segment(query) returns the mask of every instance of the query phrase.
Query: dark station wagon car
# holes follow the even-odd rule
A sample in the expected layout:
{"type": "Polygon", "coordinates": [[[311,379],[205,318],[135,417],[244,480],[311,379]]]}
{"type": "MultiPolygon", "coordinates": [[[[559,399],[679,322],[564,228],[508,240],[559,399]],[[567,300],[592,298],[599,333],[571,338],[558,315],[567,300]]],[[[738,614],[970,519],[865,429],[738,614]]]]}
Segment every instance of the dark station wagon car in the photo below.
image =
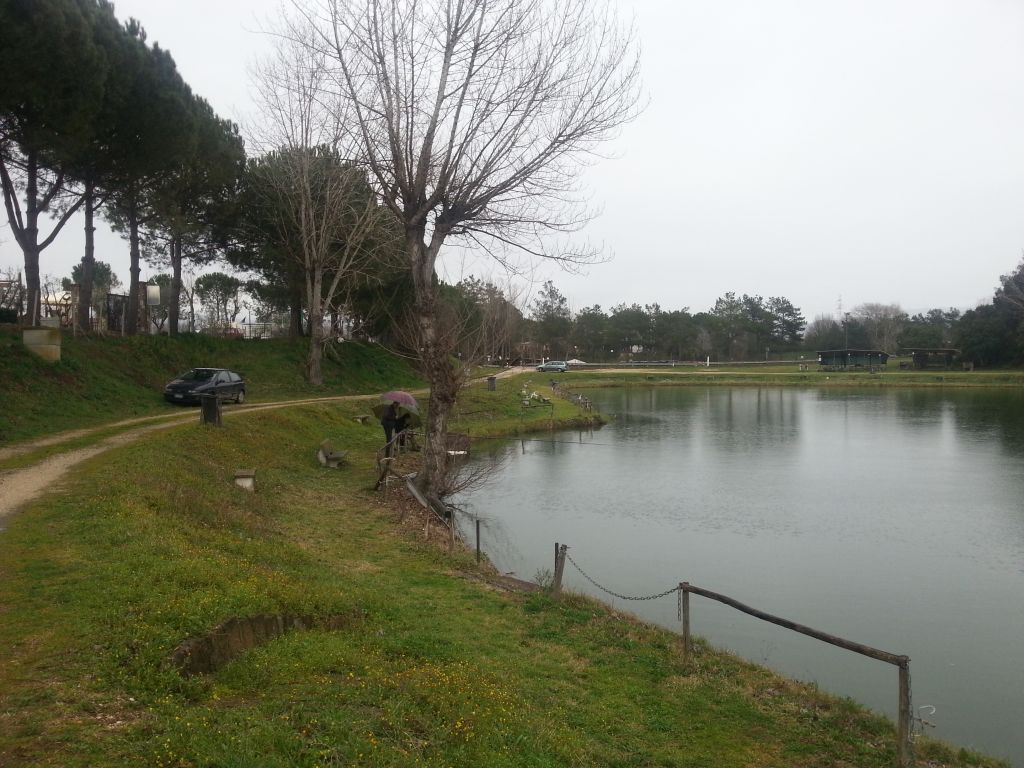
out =
{"type": "Polygon", "coordinates": [[[164,397],[169,403],[198,404],[202,396],[216,394],[222,400],[232,400],[237,403],[244,403],[246,392],[245,381],[241,374],[226,369],[212,368],[195,368],[171,381],[165,386],[164,397]]]}

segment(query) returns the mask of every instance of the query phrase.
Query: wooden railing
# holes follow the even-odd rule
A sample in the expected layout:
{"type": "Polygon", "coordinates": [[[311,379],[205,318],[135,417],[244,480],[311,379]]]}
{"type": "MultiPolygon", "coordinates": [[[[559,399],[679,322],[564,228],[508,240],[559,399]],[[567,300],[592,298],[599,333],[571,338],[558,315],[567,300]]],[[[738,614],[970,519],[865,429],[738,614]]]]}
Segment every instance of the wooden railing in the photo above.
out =
{"type": "Polygon", "coordinates": [[[690,624],[690,594],[696,594],[716,601],[759,619],[791,630],[844,649],[894,665],[898,668],[897,765],[901,768],[911,768],[914,764],[911,737],[912,714],[911,709],[910,658],[904,655],[895,654],[836,636],[756,609],[727,596],[681,581],[677,587],[655,595],[635,597],[618,594],[601,585],[580,569],[574,560],[567,555],[568,545],[556,543],[552,595],[558,597],[561,593],[564,568],[567,558],[588,581],[602,591],[625,600],[649,600],[678,592],[680,619],[682,623],[683,657],[688,659],[692,651],[692,640],[690,624]]]}
{"type": "Polygon", "coordinates": [[[682,581],[679,585],[682,618],[684,658],[688,658],[691,647],[689,594],[696,594],[722,603],[761,620],[780,626],[841,648],[897,666],[899,673],[899,693],[897,731],[898,766],[905,768],[913,764],[911,745],[911,710],[909,656],[891,653],[849,640],[755,609],[729,597],[682,581]]]}

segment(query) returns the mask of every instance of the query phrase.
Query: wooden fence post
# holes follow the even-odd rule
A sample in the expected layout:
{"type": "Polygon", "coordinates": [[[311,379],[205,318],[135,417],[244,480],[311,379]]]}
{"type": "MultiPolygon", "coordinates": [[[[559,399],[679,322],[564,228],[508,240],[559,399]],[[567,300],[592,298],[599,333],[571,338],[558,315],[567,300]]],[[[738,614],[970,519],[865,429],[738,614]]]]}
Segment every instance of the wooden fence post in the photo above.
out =
{"type": "Polygon", "coordinates": [[[480,521],[478,518],[475,522],[476,542],[476,562],[479,563],[481,559],[481,553],[480,526],[480,521]]]}
{"type": "Polygon", "coordinates": [[[216,426],[222,426],[221,404],[219,395],[213,394],[205,394],[200,396],[201,404],[201,423],[216,426]]]}
{"type": "Polygon", "coordinates": [[[897,737],[898,764],[900,768],[912,768],[914,762],[910,738],[911,734],[911,710],[909,658],[904,656],[898,665],[899,673],[899,703],[897,737]]]}
{"type": "Polygon", "coordinates": [[[683,651],[684,661],[688,661],[691,649],[690,621],[689,596],[689,582],[683,582],[679,584],[680,594],[683,631],[683,651]]]}
{"type": "Polygon", "coordinates": [[[558,572],[559,552],[559,543],[555,541],[554,548],[554,553],[555,557],[554,561],[554,565],[552,573],[552,590],[554,590],[554,574],[558,572]]]}
{"type": "Polygon", "coordinates": [[[558,545],[556,542],[556,553],[555,570],[553,578],[552,591],[552,595],[557,598],[561,596],[562,579],[563,575],[566,552],[568,548],[566,544],[558,545]]]}

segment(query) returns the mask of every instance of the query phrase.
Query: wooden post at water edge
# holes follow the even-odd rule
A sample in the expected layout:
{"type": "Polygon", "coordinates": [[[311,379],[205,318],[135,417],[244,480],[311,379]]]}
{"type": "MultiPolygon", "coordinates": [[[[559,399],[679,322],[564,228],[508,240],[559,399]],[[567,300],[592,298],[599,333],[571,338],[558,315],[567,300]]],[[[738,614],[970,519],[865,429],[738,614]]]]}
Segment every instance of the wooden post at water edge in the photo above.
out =
{"type": "Polygon", "coordinates": [[[552,590],[552,595],[557,598],[561,595],[562,579],[564,570],[564,566],[568,545],[555,543],[555,569],[553,577],[552,590]]]}
{"type": "Polygon", "coordinates": [[[726,596],[683,582],[680,583],[684,639],[684,653],[690,649],[689,609],[688,594],[692,592],[722,603],[755,617],[842,648],[897,666],[899,670],[899,702],[897,728],[897,755],[899,768],[912,768],[914,761],[911,744],[911,707],[909,666],[910,660],[908,656],[894,654],[823,632],[753,608],[726,596]]]}
{"type": "Polygon", "coordinates": [[[683,654],[684,660],[688,660],[691,650],[690,619],[689,596],[689,582],[682,582],[679,586],[680,611],[681,615],[683,634],[683,654]]]}
{"type": "Polygon", "coordinates": [[[910,768],[914,763],[911,746],[911,702],[910,687],[909,658],[904,656],[902,662],[898,665],[899,673],[899,700],[897,736],[898,764],[899,768],[910,768]]]}

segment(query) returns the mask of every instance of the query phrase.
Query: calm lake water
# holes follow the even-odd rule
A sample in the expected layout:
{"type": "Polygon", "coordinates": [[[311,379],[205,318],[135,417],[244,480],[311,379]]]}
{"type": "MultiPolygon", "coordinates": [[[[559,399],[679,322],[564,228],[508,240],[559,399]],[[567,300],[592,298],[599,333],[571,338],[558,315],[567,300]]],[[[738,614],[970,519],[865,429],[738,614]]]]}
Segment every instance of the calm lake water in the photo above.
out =
{"type": "MultiPolygon", "coordinates": [[[[651,595],[686,581],[808,626],[911,658],[913,707],[930,724],[929,734],[1010,759],[1014,766],[1024,766],[1024,397],[1021,391],[845,390],[758,388],[634,388],[589,391],[610,425],[592,433],[562,432],[494,446],[494,459],[502,468],[494,479],[461,503],[483,519],[483,549],[499,569],[529,579],[552,566],[555,541],[570,544],[569,556],[598,583],[622,595],[651,595]]],[[[691,628],[714,644],[896,717],[897,669],[771,625],[695,595],[691,600],[691,628]]],[[[564,584],[660,624],[679,629],[675,595],[647,602],[629,602],[603,594],[567,563],[564,584]]]]}

